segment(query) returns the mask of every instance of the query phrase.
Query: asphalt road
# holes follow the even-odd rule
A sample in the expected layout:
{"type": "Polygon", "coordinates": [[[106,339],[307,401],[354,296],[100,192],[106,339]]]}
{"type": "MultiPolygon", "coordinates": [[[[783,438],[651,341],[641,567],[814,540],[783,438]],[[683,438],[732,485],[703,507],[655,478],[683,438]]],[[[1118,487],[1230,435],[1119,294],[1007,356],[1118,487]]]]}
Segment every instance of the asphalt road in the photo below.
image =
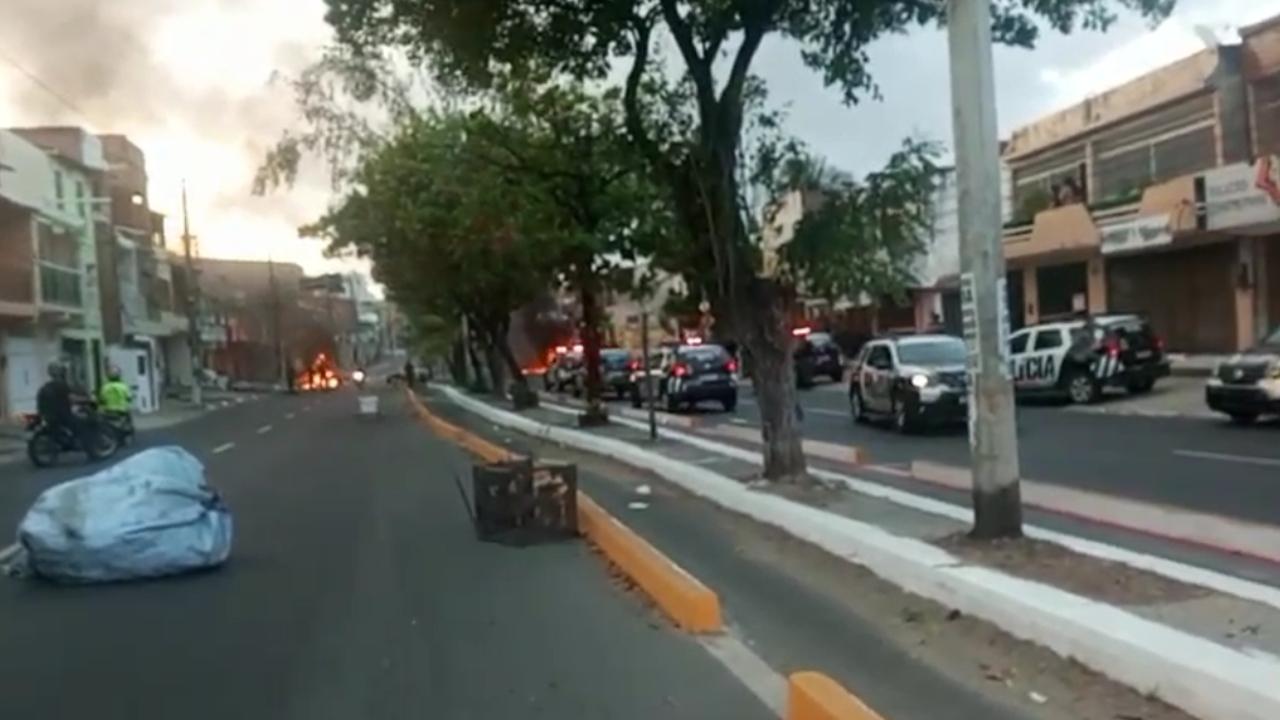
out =
{"type": "MultiPolygon", "coordinates": [[[[7,718],[194,719],[515,718],[765,718],[771,715],[728,670],[691,639],[675,631],[637,598],[612,584],[601,561],[578,541],[520,549],[476,542],[452,478],[468,471],[470,460],[408,419],[401,397],[384,397],[389,416],[376,420],[354,416],[355,397],[340,392],[330,396],[268,399],[220,411],[145,439],[145,443],[178,442],[197,454],[233,510],[236,526],[235,547],[229,564],[220,570],[153,582],[74,587],[0,578],[0,715],[7,718]]],[[[82,466],[38,473],[20,464],[0,467],[0,525],[11,527],[40,488],[85,471],[82,466]]]]}
{"type": "MultiPolygon", "coordinates": [[[[1051,403],[1019,405],[1019,439],[1022,474],[1026,478],[1192,509],[1269,524],[1280,524],[1280,423],[1239,427],[1217,418],[1148,417],[1074,412],[1051,403]]],[[[924,460],[967,466],[970,460],[965,428],[961,427],[905,437],[879,425],[857,425],[852,422],[845,387],[828,383],[800,393],[804,410],[803,432],[808,439],[863,446],[874,463],[893,465],[924,460]]],[[[703,417],[705,421],[758,426],[759,414],[750,387],[744,387],[736,415],[708,411],[703,417]]]]}

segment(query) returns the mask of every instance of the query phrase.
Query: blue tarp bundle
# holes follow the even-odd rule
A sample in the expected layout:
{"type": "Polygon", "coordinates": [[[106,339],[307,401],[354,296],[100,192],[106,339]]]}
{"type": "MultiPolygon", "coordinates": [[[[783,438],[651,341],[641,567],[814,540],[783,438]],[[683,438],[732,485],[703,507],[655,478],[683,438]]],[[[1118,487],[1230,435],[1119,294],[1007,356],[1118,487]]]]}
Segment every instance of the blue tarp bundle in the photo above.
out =
{"type": "Polygon", "coordinates": [[[203,464],[179,446],[145,450],[98,473],[49,488],[35,501],[18,528],[18,570],[61,582],[102,582],[169,575],[222,564],[229,557],[232,540],[232,517],[216,492],[205,483],[203,464]]]}

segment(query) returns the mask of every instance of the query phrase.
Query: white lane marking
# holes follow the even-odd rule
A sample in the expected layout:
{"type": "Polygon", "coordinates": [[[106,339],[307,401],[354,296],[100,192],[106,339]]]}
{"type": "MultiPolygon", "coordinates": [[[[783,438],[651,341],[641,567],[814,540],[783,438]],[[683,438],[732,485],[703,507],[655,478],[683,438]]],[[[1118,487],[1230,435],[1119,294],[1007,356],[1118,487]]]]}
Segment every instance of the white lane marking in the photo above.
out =
{"type": "Polygon", "coordinates": [[[730,418],[729,422],[733,424],[740,425],[748,425],[749,421],[743,418],[735,417],[730,418]]]}
{"type": "Polygon", "coordinates": [[[228,442],[215,448],[211,452],[215,455],[220,454],[230,450],[235,447],[235,442],[228,442]]]}
{"type": "Polygon", "coordinates": [[[295,413],[290,412],[292,413],[288,413],[285,415],[285,419],[290,420],[291,420],[295,418],[295,413]]]}
{"type": "Polygon", "coordinates": [[[1280,458],[1272,458],[1209,452],[1188,450],[1174,450],[1172,454],[1192,458],[1268,466],[1280,467],[1280,458]]]}
{"type": "Polygon", "coordinates": [[[805,407],[803,409],[804,413],[809,414],[833,416],[843,418],[849,415],[849,411],[841,411],[822,408],[811,408],[805,407]]]}
{"type": "Polygon", "coordinates": [[[260,435],[265,434],[269,432],[273,429],[273,425],[265,425],[257,429],[256,433],[260,435]]]}
{"type": "Polygon", "coordinates": [[[717,636],[701,636],[698,640],[701,645],[739,680],[746,688],[779,717],[783,717],[786,705],[787,684],[783,677],[733,634],[727,633],[717,636]]]}

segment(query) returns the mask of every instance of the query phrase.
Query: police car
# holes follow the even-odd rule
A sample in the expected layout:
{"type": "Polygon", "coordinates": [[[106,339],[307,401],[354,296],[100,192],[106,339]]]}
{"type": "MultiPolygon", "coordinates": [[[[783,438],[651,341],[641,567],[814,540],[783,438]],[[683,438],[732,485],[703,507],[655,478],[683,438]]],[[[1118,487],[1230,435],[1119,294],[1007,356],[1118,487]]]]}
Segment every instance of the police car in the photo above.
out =
{"type": "Polygon", "coordinates": [[[888,419],[897,430],[905,433],[928,424],[962,424],[967,417],[968,387],[965,365],[967,354],[964,340],[939,333],[877,338],[865,344],[854,361],[849,384],[849,400],[854,421],[860,423],[875,418],[888,419]]]}
{"type": "Polygon", "coordinates": [[[1261,415],[1280,414],[1280,326],[1257,345],[1218,364],[1207,382],[1205,390],[1207,404],[1213,410],[1227,415],[1234,421],[1241,424],[1251,423],[1261,415]]]}
{"type": "Polygon", "coordinates": [[[1074,403],[1083,404],[1095,402],[1106,388],[1123,388],[1132,393],[1148,393],[1159,378],[1169,375],[1170,367],[1164,352],[1163,343],[1143,317],[1133,314],[1099,314],[1034,325],[1018,331],[1010,337],[1010,369],[1016,391],[1021,395],[1043,394],[1064,395],[1074,403]]]}

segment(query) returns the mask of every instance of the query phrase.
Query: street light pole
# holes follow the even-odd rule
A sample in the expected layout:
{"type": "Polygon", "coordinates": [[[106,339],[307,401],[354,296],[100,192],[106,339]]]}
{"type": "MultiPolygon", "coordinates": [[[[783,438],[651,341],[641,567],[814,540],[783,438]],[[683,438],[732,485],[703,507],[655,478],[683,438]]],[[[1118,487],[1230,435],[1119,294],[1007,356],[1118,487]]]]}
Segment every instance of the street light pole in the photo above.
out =
{"type": "Polygon", "coordinates": [[[192,403],[198,407],[202,405],[201,372],[202,368],[201,345],[199,314],[199,283],[194,266],[193,255],[193,237],[190,232],[185,180],[182,185],[182,201],[183,229],[182,238],[188,285],[187,289],[186,308],[188,320],[188,341],[191,358],[192,380],[192,403]]]}
{"type": "Polygon", "coordinates": [[[961,290],[971,383],[969,417],[973,475],[974,538],[1020,537],[1022,521],[1014,398],[1007,357],[1008,312],[1001,230],[1001,190],[990,22],[990,0],[949,0],[948,23],[953,124],[958,189],[961,263],[961,290]]]}

